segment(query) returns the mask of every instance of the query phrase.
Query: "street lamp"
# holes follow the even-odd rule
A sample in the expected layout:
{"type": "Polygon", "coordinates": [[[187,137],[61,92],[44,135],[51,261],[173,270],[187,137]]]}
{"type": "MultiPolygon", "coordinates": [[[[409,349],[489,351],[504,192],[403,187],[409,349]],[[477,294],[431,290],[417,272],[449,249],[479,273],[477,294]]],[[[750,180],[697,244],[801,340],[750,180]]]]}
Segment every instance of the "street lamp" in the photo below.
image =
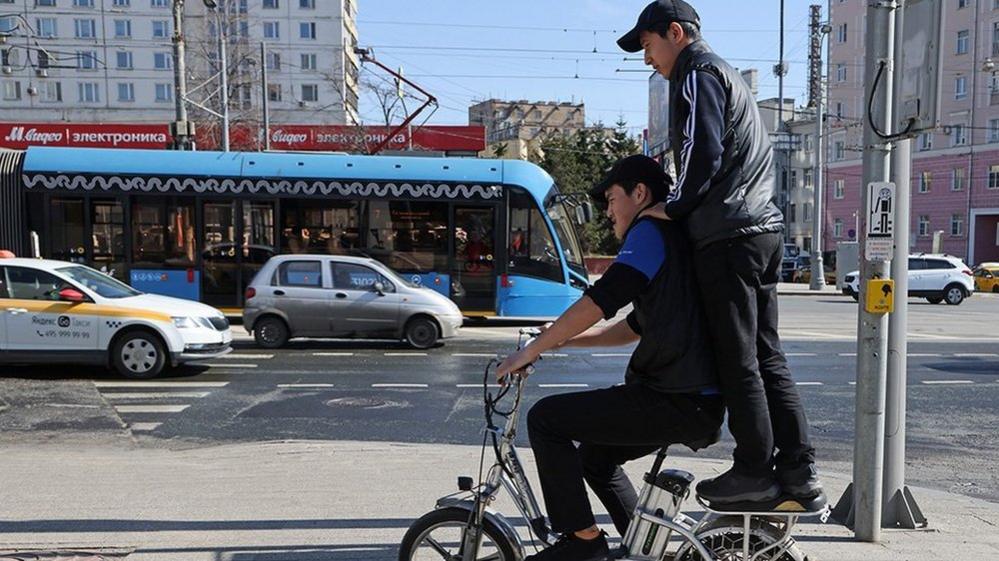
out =
{"type": "Polygon", "coordinates": [[[230,149],[229,124],[229,111],[226,44],[227,40],[222,15],[219,4],[216,0],[203,0],[205,7],[214,13],[215,17],[216,31],[218,42],[218,52],[220,68],[220,93],[222,124],[222,150],[227,153],[230,149]]]}

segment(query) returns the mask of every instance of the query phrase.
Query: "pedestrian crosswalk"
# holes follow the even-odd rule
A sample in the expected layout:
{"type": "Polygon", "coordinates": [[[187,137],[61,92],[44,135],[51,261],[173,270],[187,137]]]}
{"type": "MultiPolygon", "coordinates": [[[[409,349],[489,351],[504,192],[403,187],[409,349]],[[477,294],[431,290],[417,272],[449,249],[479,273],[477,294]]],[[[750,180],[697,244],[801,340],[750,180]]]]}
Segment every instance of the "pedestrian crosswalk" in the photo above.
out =
{"type": "Polygon", "coordinates": [[[94,381],[95,385],[107,402],[112,406],[119,417],[133,433],[146,433],[154,431],[162,425],[171,415],[183,412],[191,407],[198,400],[204,399],[220,388],[227,386],[229,382],[210,381],[134,380],[94,381]]]}

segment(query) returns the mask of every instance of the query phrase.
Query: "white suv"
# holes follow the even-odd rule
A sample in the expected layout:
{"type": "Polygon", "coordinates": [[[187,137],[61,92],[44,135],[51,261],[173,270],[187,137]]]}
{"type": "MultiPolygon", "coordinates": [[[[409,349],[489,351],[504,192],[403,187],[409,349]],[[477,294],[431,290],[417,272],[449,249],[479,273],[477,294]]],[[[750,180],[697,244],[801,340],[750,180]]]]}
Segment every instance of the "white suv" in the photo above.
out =
{"type": "MultiPolygon", "coordinates": [[[[909,256],[908,283],[908,296],[924,298],[933,305],[944,301],[950,305],[958,305],[975,292],[973,272],[960,258],[943,254],[919,254],[909,256]]],[[[845,277],[842,291],[856,300],[859,298],[859,271],[853,271],[845,277]]]]}

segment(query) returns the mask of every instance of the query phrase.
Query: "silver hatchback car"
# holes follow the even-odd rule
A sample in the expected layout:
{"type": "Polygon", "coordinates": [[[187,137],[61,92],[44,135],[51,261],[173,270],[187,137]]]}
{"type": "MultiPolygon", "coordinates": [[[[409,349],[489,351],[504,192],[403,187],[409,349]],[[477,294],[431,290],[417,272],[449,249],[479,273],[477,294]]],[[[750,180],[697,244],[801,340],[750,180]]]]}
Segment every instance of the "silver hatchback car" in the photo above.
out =
{"type": "Polygon", "coordinates": [[[276,256],[268,260],[247,288],[243,316],[244,328],[253,334],[258,345],[267,348],[281,348],[291,337],[384,338],[402,340],[417,348],[430,348],[440,339],[455,336],[463,321],[462,313],[451,300],[431,289],[412,285],[381,263],[372,259],[335,255],[294,254],[276,256]]]}

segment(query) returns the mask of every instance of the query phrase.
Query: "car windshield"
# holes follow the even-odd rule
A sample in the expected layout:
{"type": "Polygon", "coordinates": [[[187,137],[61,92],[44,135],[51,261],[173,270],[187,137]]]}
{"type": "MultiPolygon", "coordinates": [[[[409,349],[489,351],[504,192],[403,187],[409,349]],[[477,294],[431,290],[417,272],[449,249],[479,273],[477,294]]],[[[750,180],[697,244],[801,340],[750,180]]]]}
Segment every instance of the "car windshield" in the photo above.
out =
{"type": "Polygon", "coordinates": [[[115,299],[141,295],[142,293],[123,283],[109,276],[88,267],[78,265],[56,269],[58,272],[105,298],[115,299]]]}
{"type": "Polygon", "coordinates": [[[581,248],[576,231],[563,202],[556,197],[558,191],[553,187],[546,198],[545,207],[547,213],[555,228],[557,236],[561,242],[565,259],[571,270],[587,279],[587,272],[583,263],[581,248]]]}

